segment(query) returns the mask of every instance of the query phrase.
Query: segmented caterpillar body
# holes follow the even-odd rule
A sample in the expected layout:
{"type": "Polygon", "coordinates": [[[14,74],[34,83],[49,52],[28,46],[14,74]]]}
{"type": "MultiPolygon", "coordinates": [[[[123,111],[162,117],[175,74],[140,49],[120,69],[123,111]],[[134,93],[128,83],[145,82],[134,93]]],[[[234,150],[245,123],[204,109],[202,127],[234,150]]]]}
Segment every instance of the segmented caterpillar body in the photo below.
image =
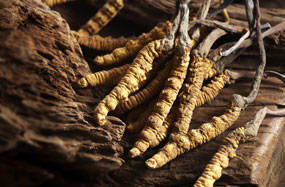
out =
{"type": "Polygon", "coordinates": [[[258,132],[260,126],[267,113],[273,115],[278,114],[270,110],[266,106],[257,112],[253,120],[246,123],[244,127],[238,128],[228,134],[224,140],[217,153],[213,156],[211,160],[207,165],[202,174],[198,179],[194,185],[194,187],[200,187],[209,186],[209,187],[213,186],[215,181],[221,177],[222,173],[222,169],[228,167],[229,161],[232,158],[236,156],[236,151],[240,143],[245,143],[248,139],[256,136],[258,132]]]}
{"type": "Polygon", "coordinates": [[[222,169],[226,168],[229,164],[229,160],[234,157],[235,157],[236,153],[236,151],[241,140],[247,139],[244,126],[240,128],[236,129],[227,135],[227,136],[220,147],[217,153],[213,156],[211,160],[204,170],[202,174],[198,179],[194,185],[194,187],[211,187],[215,184],[213,183],[222,176],[222,169]]]}
{"type": "Polygon", "coordinates": [[[163,90],[160,94],[151,114],[148,119],[146,125],[144,129],[141,133],[141,138],[136,142],[134,146],[129,152],[129,157],[133,158],[141,154],[146,151],[146,150],[156,137],[157,131],[163,124],[176,98],[186,76],[187,70],[189,64],[190,58],[190,47],[185,49],[183,56],[175,55],[173,59],[174,63],[171,71],[169,76],[170,78],[166,80],[165,85],[163,90]]]}
{"type": "Polygon", "coordinates": [[[162,141],[166,138],[168,132],[171,125],[174,121],[175,120],[177,107],[175,106],[173,106],[165,119],[163,123],[158,129],[154,129],[154,128],[149,126],[145,126],[142,131],[141,131],[139,140],[135,142],[134,146],[129,152],[129,157],[132,158],[136,157],[144,153],[150,146],[153,147],[157,146],[162,141]]]}
{"type": "Polygon", "coordinates": [[[124,6],[124,0],[108,0],[100,10],[78,31],[81,34],[90,35],[98,33],[101,29],[113,19],[124,6]]]}
{"type": "Polygon", "coordinates": [[[236,121],[240,114],[241,108],[231,105],[230,109],[227,109],[225,113],[219,117],[213,117],[211,122],[202,124],[198,129],[194,129],[190,130],[187,134],[181,132],[172,134],[170,137],[170,142],[165,145],[160,151],[151,158],[146,161],[145,163],[147,167],[152,169],[159,168],[183,153],[192,149],[202,144],[207,142],[221,134],[223,132],[236,121]]]}
{"type": "Polygon", "coordinates": [[[141,35],[135,40],[131,40],[126,43],[124,47],[119,48],[115,49],[112,53],[104,55],[105,56],[98,56],[94,59],[94,63],[100,66],[106,66],[118,63],[135,55],[146,45],[150,42],[161,38],[166,35],[166,34],[170,29],[172,25],[169,21],[167,21],[160,27],[157,26],[152,29],[149,33],[144,33],[141,35]]]}
{"type": "Polygon", "coordinates": [[[217,76],[212,80],[207,85],[203,86],[196,100],[195,106],[197,107],[203,105],[203,104],[208,102],[212,100],[217,96],[219,92],[225,85],[227,76],[223,73],[221,73],[221,74],[217,76]]]}
{"type": "Polygon", "coordinates": [[[135,133],[139,132],[143,129],[148,117],[151,113],[154,105],[156,101],[156,100],[157,99],[153,100],[148,103],[148,107],[143,111],[142,111],[140,115],[138,115],[138,118],[133,122],[128,123],[127,130],[127,131],[131,133],[135,133]]]}
{"type": "Polygon", "coordinates": [[[161,55],[162,55],[162,51],[161,47],[164,43],[164,40],[158,40],[151,42],[142,49],[132,63],[125,75],[114,89],[99,103],[95,109],[95,121],[100,125],[105,125],[105,119],[109,111],[111,111],[115,109],[119,103],[127,100],[129,95],[134,92],[138,90],[141,82],[147,79],[146,74],[152,69],[153,65],[153,60],[161,55]]]}
{"type": "Polygon", "coordinates": [[[209,78],[207,77],[214,75],[211,73],[205,73],[208,72],[213,72],[208,70],[212,69],[212,63],[208,60],[205,58],[201,58],[198,56],[193,56],[193,59],[190,66],[189,71],[189,75],[186,79],[184,84],[183,85],[182,92],[179,97],[179,106],[177,120],[174,124],[174,128],[177,130],[175,131],[187,133],[189,128],[189,127],[192,117],[193,112],[196,106],[197,100],[205,78],[209,78]]]}
{"type": "Polygon", "coordinates": [[[88,85],[92,86],[109,85],[113,85],[117,84],[120,80],[121,78],[128,69],[130,66],[130,64],[126,64],[124,65],[119,67],[113,68],[109,70],[105,70],[90,74],[83,77],[77,82],[77,85],[82,88],[84,88],[88,86],[88,85]]]}
{"type": "Polygon", "coordinates": [[[91,36],[86,35],[81,33],[75,32],[73,32],[79,44],[86,47],[97,50],[102,51],[111,51],[119,47],[120,47],[124,46],[127,42],[131,40],[132,38],[121,37],[117,38],[110,37],[102,37],[99,35],[98,34],[91,36]]]}
{"type": "MultiPolygon", "coordinates": [[[[162,126],[157,129],[150,127],[146,126],[141,132],[139,140],[137,141],[129,154],[130,157],[135,157],[140,155],[145,152],[148,148],[149,146],[153,147],[159,145],[159,143],[165,139],[170,127],[175,120],[176,118],[177,113],[178,105],[174,105],[163,123],[162,126]]],[[[196,102],[196,106],[199,106],[211,100],[218,95],[219,91],[224,87],[226,79],[226,76],[223,74],[219,74],[221,75],[217,76],[209,83],[205,86],[203,86],[197,98],[196,102]]]]}
{"type": "Polygon", "coordinates": [[[166,80],[164,88],[160,94],[157,102],[153,110],[152,114],[149,118],[148,121],[147,126],[151,126],[155,128],[159,128],[162,124],[165,118],[169,112],[176,98],[185,78],[187,73],[187,69],[189,65],[190,57],[190,48],[187,48],[182,56],[175,55],[174,58],[174,63],[168,79],[166,80]]]}
{"type": "Polygon", "coordinates": [[[75,1],[73,0],[41,0],[41,1],[50,7],[51,7],[58,4],[62,4],[70,1],[75,1]]]}
{"type": "Polygon", "coordinates": [[[161,71],[158,74],[147,86],[137,93],[129,98],[127,101],[121,103],[117,106],[116,111],[118,111],[119,114],[125,113],[127,111],[132,109],[136,107],[142,103],[148,100],[159,93],[163,87],[163,85],[165,81],[168,76],[172,66],[172,64],[171,62],[167,62],[166,67],[161,71]]]}

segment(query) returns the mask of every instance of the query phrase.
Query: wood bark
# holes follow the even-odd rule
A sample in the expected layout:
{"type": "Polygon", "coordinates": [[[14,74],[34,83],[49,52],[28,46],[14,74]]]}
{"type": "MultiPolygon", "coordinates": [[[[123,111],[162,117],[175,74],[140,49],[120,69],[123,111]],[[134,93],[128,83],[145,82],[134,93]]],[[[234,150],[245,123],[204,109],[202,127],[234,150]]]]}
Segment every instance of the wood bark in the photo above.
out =
{"type": "Polygon", "coordinates": [[[90,72],[89,66],[83,57],[81,49],[71,32],[67,23],[60,15],[38,1],[28,0],[0,1],[1,27],[0,62],[0,143],[1,160],[0,168],[1,182],[4,186],[33,185],[41,184],[47,180],[57,179],[57,182],[62,182],[68,176],[70,184],[77,179],[76,175],[84,176],[84,173],[100,173],[119,168],[124,162],[120,157],[123,153],[121,138],[124,132],[125,124],[117,118],[110,116],[108,125],[101,127],[96,127],[93,122],[93,112],[95,105],[103,96],[100,90],[95,91],[93,96],[91,89],[76,91],[75,82],[82,76],[90,72]]]}
{"type": "MultiPolygon", "coordinates": [[[[177,186],[193,184],[218,147],[222,139],[227,132],[213,141],[183,155],[162,168],[157,170],[149,170],[144,165],[144,161],[159,149],[152,149],[141,157],[136,159],[129,159],[126,154],[138,136],[125,133],[125,123],[118,118],[109,116],[107,125],[103,127],[97,127],[93,120],[93,112],[96,105],[110,89],[105,87],[82,89],[77,88],[75,83],[80,77],[89,73],[96,68],[86,62],[97,54],[87,49],[81,49],[71,32],[69,25],[73,29],[84,23],[103,3],[96,1],[94,12],[87,12],[81,17],[71,11],[80,12],[77,5],[81,5],[80,1],[66,6],[59,6],[54,8],[66,17],[65,21],[57,11],[52,11],[38,0],[0,0],[0,181],[1,186],[34,186],[41,185],[50,186],[59,185],[82,186],[136,186],[147,185],[177,186]]],[[[216,184],[221,186],[228,185],[236,186],[243,185],[249,186],[254,185],[266,186],[275,184],[281,186],[280,179],[285,176],[284,169],[284,157],[284,118],[267,117],[257,137],[249,143],[241,146],[237,157],[231,161],[230,167],[223,172],[223,176],[216,184]]],[[[137,34],[147,30],[157,22],[169,18],[174,10],[174,0],[164,1],[134,0],[128,2],[127,6],[118,17],[102,32],[106,35],[111,33],[113,36],[137,34]],[[128,27],[122,28],[120,24],[130,24],[128,27]]],[[[255,103],[245,111],[232,129],[242,125],[252,117],[262,104],[274,108],[285,106],[285,90],[280,81],[273,78],[265,79],[255,103]]],[[[213,115],[220,115],[226,107],[229,97],[234,93],[245,95],[250,91],[250,81],[243,81],[225,88],[222,92],[214,101],[196,110],[193,119],[193,128],[204,122],[208,121],[213,115]]],[[[283,59],[285,47],[284,32],[271,38],[267,43],[268,49],[274,49],[276,53],[271,53],[272,58],[283,59]]],[[[263,9],[263,18],[273,24],[285,19],[284,9],[267,10],[263,9]]],[[[247,71],[255,69],[257,61],[252,58],[245,57],[230,68],[247,71]]],[[[242,6],[234,5],[229,8],[230,15],[240,23],[246,24],[242,6]]],[[[285,73],[284,63],[270,61],[268,68],[285,73]]],[[[91,5],[85,2],[85,6],[91,5]]]]}

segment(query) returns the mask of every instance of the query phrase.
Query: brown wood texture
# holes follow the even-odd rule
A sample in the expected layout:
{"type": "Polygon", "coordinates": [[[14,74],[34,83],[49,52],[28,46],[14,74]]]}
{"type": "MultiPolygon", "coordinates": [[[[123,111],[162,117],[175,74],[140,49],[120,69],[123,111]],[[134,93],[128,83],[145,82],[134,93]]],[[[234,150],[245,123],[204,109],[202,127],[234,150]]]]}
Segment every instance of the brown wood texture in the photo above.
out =
{"type": "Polygon", "coordinates": [[[80,47],[71,32],[67,23],[60,15],[38,1],[30,0],[14,0],[10,1],[0,1],[0,33],[0,91],[0,153],[0,183],[5,186],[31,186],[41,184],[46,180],[55,179],[59,182],[69,177],[68,184],[79,179],[72,176],[79,175],[84,176],[84,173],[95,173],[106,172],[120,167],[124,162],[121,157],[123,150],[121,143],[121,138],[124,132],[125,124],[117,118],[110,116],[108,124],[104,127],[95,127],[93,121],[93,112],[95,105],[103,96],[100,90],[94,92],[90,89],[80,91],[76,90],[75,82],[82,76],[90,72],[89,66],[83,57],[80,47]]]}
{"type": "MultiPolygon", "coordinates": [[[[144,161],[155,153],[158,149],[151,149],[141,157],[134,159],[129,159],[126,154],[138,136],[125,133],[125,124],[118,117],[110,117],[107,125],[103,127],[97,127],[93,120],[93,112],[96,105],[110,89],[106,88],[80,89],[76,87],[75,81],[95,68],[86,62],[98,53],[86,49],[82,50],[70,31],[69,24],[72,29],[83,24],[97,9],[85,11],[89,4],[85,1],[82,6],[80,1],[57,7],[52,11],[38,0],[0,0],[0,182],[0,186],[56,186],[60,185],[71,186],[191,186],[200,174],[217,149],[222,139],[229,131],[224,133],[212,141],[179,157],[159,170],[149,170],[144,165],[144,161]],[[56,11],[60,12],[67,20],[63,19],[56,11]]],[[[267,116],[263,122],[258,136],[247,143],[240,146],[237,152],[237,157],[230,161],[230,166],[223,171],[223,176],[215,185],[220,186],[284,186],[285,155],[283,142],[285,137],[284,118],[267,116]]],[[[173,1],[145,1],[130,1],[122,13],[103,30],[103,34],[116,36],[138,34],[149,29],[155,22],[168,18],[173,10],[173,1]],[[134,25],[134,13],[137,20],[134,25]]],[[[269,78],[262,81],[261,89],[255,102],[244,111],[239,119],[231,129],[242,125],[252,118],[257,110],[263,106],[267,106],[273,109],[285,107],[285,88],[281,81],[274,78],[269,78]]],[[[195,110],[192,128],[210,120],[212,116],[222,114],[228,104],[229,98],[233,93],[248,95],[250,88],[250,80],[244,80],[228,86],[221,92],[215,100],[195,110]]],[[[266,44],[269,49],[276,48],[279,53],[271,53],[266,69],[275,70],[285,73],[285,65],[280,59],[284,59],[280,52],[284,51],[284,31],[266,44]]],[[[256,68],[258,61],[257,57],[250,57],[256,49],[252,48],[252,52],[241,58],[230,67],[236,70],[251,71],[256,68]]],[[[273,23],[284,19],[284,10],[263,10],[263,16],[273,23]]],[[[236,5],[230,11],[242,10],[242,6],[236,5]]],[[[102,1],[94,1],[96,7],[102,6],[102,1]]],[[[235,19],[240,20],[246,16],[241,14],[235,19]]],[[[232,16],[239,14],[232,12],[232,16]]]]}

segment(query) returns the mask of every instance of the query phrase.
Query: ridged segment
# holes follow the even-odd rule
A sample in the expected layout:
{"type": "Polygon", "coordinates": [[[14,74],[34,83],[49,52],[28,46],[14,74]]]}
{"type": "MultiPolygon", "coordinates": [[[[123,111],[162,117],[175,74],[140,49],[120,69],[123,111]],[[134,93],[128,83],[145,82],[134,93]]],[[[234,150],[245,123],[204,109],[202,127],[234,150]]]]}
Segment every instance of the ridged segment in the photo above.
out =
{"type": "Polygon", "coordinates": [[[62,4],[68,2],[73,1],[75,0],[41,0],[41,1],[50,7],[54,6],[58,4],[62,4]]]}
{"type": "MultiPolygon", "coordinates": [[[[162,141],[166,138],[166,136],[169,131],[169,130],[176,118],[178,107],[179,106],[175,105],[171,108],[171,110],[167,116],[161,127],[157,128],[146,126],[142,131],[139,138],[132,149],[134,151],[128,156],[133,157],[138,156],[145,152],[150,146],[153,147],[157,146],[162,141]],[[141,141],[145,143],[140,143],[141,141]]],[[[224,74],[219,74],[221,75],[216,76],[212,81],[205,86],[203,86],[197,98],[196,103],[196,107],[201,105],[211,100],[218,95],[219,91],[224,87],[225,83],[226,77],[224,74]]]]}
{"type": "Polygon", "coordinates": [[[214,186],[215,181],[221,177],[222,175],[222,171],[223,169],[228,167],[230,159],[236,156],[236,151],[241,140],[245,139],[247,138],[245,134],[245,129],[246,128],[243,127],[236,129],[227,135],[227,136],[220,147],[217,153],[213,156],[211,160],[207,165],[202,174],[198,179],[194,185],[194,187],[210,187],[214,186]]]}
{"type": "Polygon", "coordinates": [[[96,50],[103,51],[112,51],[117,48],[124,46],[126,43],[132,39],[133,39],[132,37],[130,38],[123,37],[115,38],[109,36],[107,37],[103,37],[97,34],[92,36],[91,36],[76,32],[73,32],[74,35],[80,45],[83,46],[96,50]]]}
{"type": "Polygon", "coordinates": [[[126,64],[124,65],[119,67],[113,68],[109,70],[105,70],[90,74],[86,75],[86,76],[81,78],[77,83],[78,86],[82,88],[84,88],[90,85],[91,86],[96,87],[94,86],[108,85],[112,85],[117,84],[128,69],[130,66],[130,64],[126,64]]]}
{"type": "Polygon", "coordinates": [[[81,34],[89,35],[90,34],[92,35],[97,33],[114,18],[118,13],[124,6],[124,0],[108,0],[100,10],[78,31],[81,34]]]}
{"type": "Polygon", "coordinates": [[[237,120],[240,114],[241,108],[231,105],[229,109],[226,110],[224,114],[219,117],[213,117],[211,122],[202,124],[198,129],[193,129],[186,133],[175,133],[170,136],[170,141],[156,154],[151,158],[146,161],[146,167],[153,169],[162,167],[164,165],[178,156],[189,150],[193,149],[199,145],[207,142],[221,134],[223,132],[237,120]]]}
{"type": "Polygon", "coordinates": [[[124,47],[118,48],[115,49],[112,53],[104,55],[105,56],[98,56],[94,59],[94,63],[97,65],[102,66],[107,66],[119,63],[131,57],[136,55],[142,48],[150,42],[156,40],[160,39],[164,37],[171,27],[172,25],[171,23],[167,21],[160,27],[155,27],[148,33],[144,33],[141,35],[135,40],[131,40],[126,43],[124,47]]]}
{"type": "Polygon", "coordinates": [[[161,55],[161,45],[163,45],[163,40],[158,40],[151,42],[145,47],[141,50],[127,71],[125,75],[114,89],[99,103],[95,109],[95,121],[100,125],[105,125],[105,119],[109,111],[111,111],[115,109],[119,103],[119,102],[123,102],[127,100],[130,94],[138,90],[140,83],[147,79],[146,74],[150,72],[153,66],[153,60],[161,55]]]}

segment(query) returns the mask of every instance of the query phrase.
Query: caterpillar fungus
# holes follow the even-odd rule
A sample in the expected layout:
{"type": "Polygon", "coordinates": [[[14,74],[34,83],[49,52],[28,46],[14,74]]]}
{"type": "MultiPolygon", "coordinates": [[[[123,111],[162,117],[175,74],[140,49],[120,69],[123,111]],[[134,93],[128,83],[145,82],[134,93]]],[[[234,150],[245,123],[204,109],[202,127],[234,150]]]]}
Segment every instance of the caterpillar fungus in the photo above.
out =
{"type": "MultiPolygon", "coordinates": [[[[272,111],[266,107],[264,107],[257,112],[253,120],[246,123],[244,127],[241,127],[234,130],[227,135],[222,144],[217,152],[212,158],[210,162],[207,165],[202,174],[198,179],[194,185],[194,187],[200,187],[209,186],[209,187],[213,186],[216,180],[222,176],[222,169],[228,167],[230,159],[236,156],[236,151],[240,143],[245,143],[248,139],[256,136],[259,128],[266,114],[270,114],[276,116],[282,115],[282,110],[272,111]]],[[[285,114],[283,111],[283,115],[285,114]]]]}
{"type": "Polygon", "coordinates": [[[224,140],[217,153],[213,156],[211,160],[207,165],[202,174],[198,179],[194,185],[194,187],[210,187],[214,185],[214,182],[222,176],[222,169],[228,167],[230,159],[236,156],[236,151],[241,140],[243,141],[248,138],[246,135],[246,129],[243,127],[236,129],[227,135],[227,136],[224,140]]]}
{"type": "Polygon", "coordinates": [[[153,60],[158,57],[162,54],[162,47],[165,41],[163,40],[156,40],[151,42],[144,47],[138,54],[124,76],[120,81],[116,87],[99,103],[95,109],[95,115],[94,113],[95,121],[100,125],[105,125],[105,119],[109,111],[111,111],[115,109],[119,103],[119,102],[123,102],[127,100],[129,95],[133,93],[139,89],[139,86],[142,81],[146,80],[146,74],[152,69],[153,65],[153,60]]]}
{"type": "Polygon", "coordinates": [[[75,1],[73,0],[40,0],[48,6],[51,7],[55,5],[65,3],[71,1],[75,1]]]}
{"type": "Polygon", "coordinates": [[[115,38],[108,36],[110,37],[101,37],[100,35],[96,34],[92,36],[87,35],[74,31],[73,33],[79,44],[86,47],[96,50],[101,51],[111,51],[119,47],[121,47],[125,45],[126,43],[132,39],[133,39],[133,37],[129,38],[123,37],[115,38]]]}
{"type": "Polygon", "coordinates": [[[150,42],[155,40],[160,39],[166,35],[166,34],[170,29],[172,25],[171,22],[167,21],[166,22],[161,25],[163,26],[157,26],[152,29],[149,33],[144,33],[139,36],[136,40],[131,40],[126,43],[124,47],[119,48],[115,49],[112,53],[101,56],[97,56],[94,60],[94,63],[100,66],[107,66],[118,63],[133,56],[137,54],[139,50],[140,50],[146,45],[150,42]]]}
{"type": "MultiPolygon", "coordinates": [[[[173,59],[174,63],[172,70],[165,84],[164,88],[160,94],[157,102],[153,109],[152,113],[148,119],[145,127],[141,133],[140,139],[136,142],[134,146],[129,152],[129,157],[133,158],[138,156],[146,151],[146,150],[156,137],[157,131],[162,125],[171,109],[175,101],[185,79],[190,60],[190,52],[193,46],[193,42],[195,45],[195,41],[191,40],[188,34],[189,10],[188,6],[186,1],[180,5],[181,10],[184,14],[181,20],[179,31],[179,35],[177,47],[175,54],[173,59]]],[[[172,30],[171,35],[172,33],[174,37],[175,30],[172,30]]],[[[180,21],[178,17],[175,17],[176,21],[180,21]]]]}
{"type": "Polygon", "coordinates": [[[78,31],[81,34],[87,35],[91,34],[92,35],[97,33],[107,24],[113,19],[124,6],[124,0],[108,0],[100,10],[78,31]]]}
{"type": "Polygon", "coordinates": [[[150,146],[153,147],[157,146],[158,144],[166,138],[168,131],[171,125],[174,121],[176,116],[177,105],[173,105],[173,106],[167,116],[163,122],[163,123],[159,128],[155,129],[153,127],[149,126],[145,126],[141,132],[140,134],[140,138],[136,141],[132,149],[129,151],[128,156],[131,158],[133,158],[138,156],[144,153],[150,146]]]}
{"type": "Polygon", "coordinates": [[[241,108],[235,106],[232,103],[229,108],[225,112],[224,114],[219,117],[213,117],[211,122],[202,124],[199,128],[188,131],[188,133],[179,132],[177,133],[171,134],[169,142],[156,154],[152,158],[148,159],[145,163],[148,168],[155,169],[161,167],[178,156],[202,144],[207,142],[221,134],[223,132],[236,121],[240,114],[241,108]]]}
{"type": "MultiPolygon", "coordinates": [[[[162,125],[174,102],[182,85],[187,73],[187,69],[189,65],[190,57],[190,52],[192,48],[195,44],[195,41],[191,40],[188,34],[188,30],[185,28],[188,28],[189,16],[189,9],[185,2],[179,7],[181,8],[176,17],[174,21],[174,24],[165,40],[174,44],[175,34],[178,31],[180,35],[178,39],[177,49],[173,58],[173,66],[170,73],[168,78],[165,83],[164,88],[159,95],[156,105],[154,106],[152,114],[149,117],[146,124],[146,127],[153,127],[154,129],[158,128],[162,125]],[[181,19],[181,24],[178,30],[178,24],[180,20],[180,11],[185,12],[181,19]]],[[[130,156],[133,157],[137,156],[137,152],[131,149],[129,153],[130,156]]]]}
{"type": "Polygon", "coordinates": [[[142,111],[140,115],[138,115],[137,119],[131,122],[127,123],[128,124],[127,129],[127,131],[131,133],[135,133],[139,132],[143,129],[148,117],[151,113],[154,105],[156,101],[156,99],[152,100],[151,100],[148,104],[147,108],[143,111],[142,111]]]}
{"type": "Polygon", "coordinates": [[[154,104],[154,100],[152,100],[146,103],[142,103],[144,104],[140,105],[140,107],[137,107],[127,113],[127,115],[125,119],[125,121],[127,125],[137,120],[138,120],[139,116],[147,110],[148,110],[148,109],[153,102],[154,104]]]}
{"type": "Polygon", "coordinates": [[[77,85],[82,88],[84,88],[88,86],[88,85],[93,86],[108,85],[112,84],[111,85],[117,84],[121,78],[127,70],[129,68],[130,64],[126,64],[119,67],[113,68],[109,70],[105,70],[90,74],[83,77],[77,82],[77,85]]]}
{"type": "MultiPolygon", "coordinates": [[[[171,71],[169,77],[172,77],[166,80],[164,88],[160,94],[156,103],[149,118],[148,119],[146,125],[146,129],[157,129],[162,125],[174,102],[186,76],[187,70],[189,64],[190,56],[190,48],[187,48],[182,56],[176,55],[174,56],[173,63],[174,63],[171,71]]],[[[129,156],[132,158],[137,156],[146,150],[138,148],[136,147],[148,147],[148,143],[147,143],[143,140],[141,141],[137,141],[135,144],[134,148],[129,151],[129,156]],[[143,146],[137,145],[139,144],[144,144],[143,146]]],[[[144,133],[144,130],[141,132],[144,133]]]]}
{"type": "MultiPolygon", "coordinates": [[[[175,34],[178,28],[180,19],[180,10],[174,20],[173,27],[171,27],[166,37],[162,39],[152,41],[140,50],[130,67],[123,78],[120,81],[116,87],[99,103],[95,109],[94,117],[96,122],[100,125],[104,125],[106,121],[105,119],[109,111],[111,111],[115,109],[119,103],[119,102],[123,102],[128,99],[128,96],[138,90],[140,83],[146,80],[146,76],[148,72],[152,70],[153,64],[153,60],[158,57],[168,53],[172,50],[174,46],[175,34]]],[[[184,19],[184,22],[188,24],[189,18],[189,10],[187,19],[184,19]]],[[[188,35],[188,31],[184,32],[188,35]]],[[[184,29],[189,27],[183,27],[184,29]]]]}
{"type": "MultiPolygon", "coordinates": [[[[165,139],[171,125],[172,125],[176,118],[176,116],[178,112],[178,104],[174,104],[174,105],[171,109],[161,127],[157,128],[155,128],[147,126],[141,132],[139,140],[137,140],[134,146],[129,153],[129,156],[133,158],[134,157],[138,156],[145,152],[148,148],[149,146],[153,147],[158,145],[159,143],[165,139]]],[[[202,88],[199,92],[196,103],[196,106],[200,106],[205,103],[211,100],[218,95],[219,91],[224,87],[226,79],[226,75],[222,73],[221,74],[217,76],[206,85],[202,87],[202,88]]]]}
{"type": "Polygon", "coordinates": [[[172,62],[170,61],[171,62],[167,62],[163,70],[161,70],[153,80],[144,88],[134,95],[129,97],[127,101],[121,103],[117,106],[116,111],[118,111],[119,114],[125,113],[127,111],[132,109],[136,107],[142,103],[148,100],[159,93],[161,90],[163,86],[163,84],[168,76],[170,71],[172,67],[172,62]]]}
{"type": "Polygon", "coordinates": [[[174,127],[177,131],[185,133],[187,133],[192,118],[193,112],[196,106],[197,100],[198,97],[203,84],[204,80],[214,75],[215,71],[212,70],[212,62],[210,61],[206,58],[202,58],[197,55],[194,55],[189,70],[189,75],[186,79],[184,84],[183,85],[182,91],[179,97],[179,106],[177,119],[175,123],[174,122],[174,127]]]}

